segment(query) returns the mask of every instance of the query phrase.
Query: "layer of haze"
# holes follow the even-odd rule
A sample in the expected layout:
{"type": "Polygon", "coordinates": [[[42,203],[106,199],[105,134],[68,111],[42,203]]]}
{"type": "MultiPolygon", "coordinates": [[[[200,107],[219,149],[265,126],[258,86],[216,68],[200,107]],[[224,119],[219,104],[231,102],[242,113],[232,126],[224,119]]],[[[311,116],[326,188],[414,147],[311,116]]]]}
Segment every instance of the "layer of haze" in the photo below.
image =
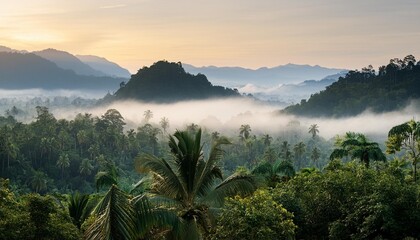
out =
{"type": "Polygon", "coordinates": [[[359,68],[372,64],[376,66],[386,64],[389,58],[402,57],[408,54],[420,55],[418,44],[420,40],[420,1],[416,0],[352,0],[302,0],[298,1],[282,0],[266,0],[262,1],[248,0],[237,1],[229,0],[215,0],[211,1],[195,0],[166,1],[162,0],[95,0],[89,1],[75,0],[71,1],[59,0],[22,0],[2,2],[0,10],[0,44],[16,49],[37,50],[48,48],[60,49],[76,54],[89,54],[103,56],[122,65],[134,73],[141,67],[163,59],[186,62],[195,65],[240,66],[254,68],[265,66],[269,67],[289,63],[298,63],[350,69],[359,68]]]}
{"type": "Polygon", "coordinates": [[[172,104],[156,104],[133,102],[128,101],[115,103],[110,106],[90,109],[57,110],[52,112],[58,117],[73,118],[77,112],[87,112],[91,113],[95,116],[100,116],[104,114],[107,109],[113,108],[119,110],[127,123],[127,129],[131,128],[135,129],[142,124],[144,124],[144,111],[149,110],[153,111],[153,117],[150,122],[158,127],[160,119],[164,117],[169,118],[170,126],[170,131],[177,129],[183,129],[188,125],[194,123],[213,131],[218,131],[229,136],[237,136],[239,127],[243,124],[250,124],[253,134],[257,135],[268,133],[275,135],[280,135],[286,130],[286,126],[293,120],[299,120],[302,131],[306,131],[311,124],[318,124],[321,136],[327,139],[331,138],[338,134],[343,134],[348,131],[361,132],[377,139],[385,139],[388,132],[393,126],[403,123],[413,118],[417,120],[420,118],[420,112],[419,103],[410,106],[400,111],[380,114],[374,114],[370,112],[366,112],[358,116],[347,118],[334,119],[326,118],[298,118],[291,116],[278,114],[278,110],[282,107],[269,105],[251,100],[231,99],[215,100],[181,102],[172,104]]]}

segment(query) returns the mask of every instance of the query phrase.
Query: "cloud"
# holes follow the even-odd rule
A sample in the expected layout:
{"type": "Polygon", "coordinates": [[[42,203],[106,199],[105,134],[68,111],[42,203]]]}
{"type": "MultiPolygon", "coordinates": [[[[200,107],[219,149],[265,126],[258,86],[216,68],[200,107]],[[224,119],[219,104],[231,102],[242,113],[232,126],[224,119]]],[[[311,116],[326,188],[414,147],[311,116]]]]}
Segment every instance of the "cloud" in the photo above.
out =
{"type": "Polygon", "coordinates": [[[127,7],[127,5],[125,4],[119,4],[115,5],[109,5],[99,7],[102,9],[111,9],[118,8],[127,7]]]}

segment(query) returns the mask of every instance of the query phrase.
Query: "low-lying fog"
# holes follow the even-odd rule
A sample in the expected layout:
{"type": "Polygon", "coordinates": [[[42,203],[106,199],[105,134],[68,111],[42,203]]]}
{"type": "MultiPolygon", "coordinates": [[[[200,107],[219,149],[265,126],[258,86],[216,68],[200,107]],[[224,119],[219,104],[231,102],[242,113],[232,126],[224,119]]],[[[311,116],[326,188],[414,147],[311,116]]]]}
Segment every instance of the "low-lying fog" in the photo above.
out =
{"type": "Polygon", "coordinates": [[[169,104],[144,103],[132,101],[116,102],[108,106],[96,107],[92,106],[95,101],[91,100],[78,106],[67,104],[60,105],[60,101],[52,100],[62,97],[74,98],[78,96],[88,99],[100,99],[105,94],[97,92],[69,91],[56,91],[34,90],[27,90],[5,91],[0,89],[1,99],[0,109],[2,113],[16,104],[25,111],[29,112],[25,120],[30,121],[34,119],[36,105],[46,105],[57,118],[73,119],[77,113],[90,113],[94,116],[101,116],[109,109],[113,108],[118,110],[125,119],[128,129],[135,129],[144,123],[144,113],[147,109],[152,111],[154,117],[149,121],[158,126],[160,121],[164,117],[169,119],[170,126],[169,130],[182,129],[187,125],[194,123],[206,128],[210,131],[218,131],[226,135],[234,136],[238,135],[239,127],[244,124],[249,124],[254,135],[269,133],[274,136],[282,134],[290,123],[297,120],[300,124],[300,129],[307,132],[308,127],[312,124],[318,124],[321,137],[329,139],[338,134],[343,134],[348,131],[361,132],[374,139],[385,139],[390,128],[414,118],[417,121],[420,117],[420,103],[413,104],[399,111],[380,114],[375,114],[367,111],[357,116],[337,119],[329,118],[317,118],[297,117],[278,113],[284,106],[250,99],[219,99],[181,102],[169,104]],[[36,101],[29,104],[24,102],[34,97],[43,98],[44,100],[36,101]]]}
{"type": "MultiPolygon", "coordinates": [[[[274,135],[281,134],[290,123],[295,120],[299,121],[301,127],[306,129],[312,124],[318,124],[321,136],[327,139],[331,138],[338,134],[343,134],[348,131],[360,132],[376,139],[380,138],[384,139],[390,129],[394,126],[407,121],[413,118],[418,120],[420,115],[420,110],[416,104],[412,104],[408,107],[400,111],[379,114],[375,114],[368,111],[360,115],[353,117],[336,119],[328,118],[316,118],[298,117],[281,114],[277,111],[282,107],[267,104],[249,99],[226,99],[222,100],[211,100],[180,102],[171,104],[162,104],[142,103],[131,101],[117,102],[106,107],[93,108],[87,111],[95,115],[99,116],[105,113],[107,109],[113,108],[118,110],[126,120],[128,128],[135,128],[144,122],[144,113],[147,109],[152,111],[153,117],[150,122],[156,124],[164,117],[168,118],[170,123],[170,130],[181,129],[190,124],[194,123],[213,131],[218,131],[227,135],[238,134],[239,128],[242,124],[250,124],[253,134],[260,134],[269,133],[274,135]]],[[[56,116],[67,117],[73,117],[76,113],[85,110],[81,109],[79,110],[73,110],[73,113],[63,110],[55,110],[56,116]]]]}

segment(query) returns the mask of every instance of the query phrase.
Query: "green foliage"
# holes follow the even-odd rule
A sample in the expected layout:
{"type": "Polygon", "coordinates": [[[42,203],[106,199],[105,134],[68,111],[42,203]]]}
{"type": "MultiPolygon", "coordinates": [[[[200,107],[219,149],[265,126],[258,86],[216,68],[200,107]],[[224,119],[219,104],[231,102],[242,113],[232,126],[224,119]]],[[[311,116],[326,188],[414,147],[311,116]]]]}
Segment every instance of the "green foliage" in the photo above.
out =
{"type": "Polygon", "coordinates": [[[365,164],[368,168],[371,160],[380,161],[385,161],[386,158],[379,146],[376,142],[371,142],[367,139],[365,135],[359,133],[347,132],[343,139],[339,138],[337,140],[337,144],[339,148],[334,149],[330,156],[330,160],[346,157],[350,155],[352,159],[358,159],[365,164]]]}
{"type": "Polygon", "coordinates": [[[298,104],[287,107],[284,111],[288,113],[317,117],[322,116],[331,116],[336,117],[353,116],[359,114],[368,109],[374,112],[385,112],[400,109],[408,105],[412,99],[420,99],[420,84],[418,84],[418,79],[420,75],[420,65],[416,65],[412,64],[414,57],[410,55],[403,60],[397,59],[391,59],[389,65],[380,67],[380,72],[376,75],[372,67],[364,68],[360,71],[356,70],[347,72],[346,77],[340,79],[319,93],[314,93],[306,102],[305,100],[298,104]]]}
{"type": "Polygon", "coordinates": [[[400,151],[404,150],[407,158],[411,161],[413,168],[413,175],[414,181],[417,181],[417,165],[420,161],[420,121],[415,122],[414,119],[407,122],[394,127],[390,130],[388,134],[387,147],[387,152],[392,154],[400,151]]]}
{"type": "Polygon", "coordinates": [[[80,238],[78,229],[72,223],[67,213],[57,204],[57,200],[49,196],[41,196],[33,194],[26,195],[18,199],[14,195],[9,189],[7,180],[0,179],[0,239],[16,240],[25,239],[68,240],[75,240],[80,238]]]}
{"type": "Polygon", "coordinates": [[[418,227],[420,220],[420,189],[415,185],[405,182],[401,176],[401,172],[395,170],[392,163],[382,171],[366,168],[361,164],[353,162],[344,165],[333,160],[324,173],[318,171],[299,174],[290,181],[280,183],[274,191],[274,199],[294,214],[294,223],[298,226],[297,239],[366,239],[400,239],[406,237],[420,238],[420,233],[418,227]]]}
{"type": "Polygon", "coordinates": [[[68,210],[69,214],[72,219],[74,224],[80,229],[82,224],[86,220],[90,213],[92,209],[88,203],[89,201],[89,195],[83,194],[79,194],[81,193],[77,192],[71,195],[70,195],[68,200],[69,202],[68,206],[68,210]]]}
{"type": "Polygon", "coordinates": [[[110,189],[94,210],[94,212],[96,219],[85,232],[85,239],[110,239],[108,240],[117,239],[136,239],[137,233],[136,234],[135,216],[135,212],[129,201],[128,195],[120,190],[113,184],[110,189]]]}
{"type": "Polygon", "coordinates": [[[289,212],[273,199],[273,193],[267,190],[257,190],[253,195],[245,198],[238,197],[231,198],[227,201],[222,213],[218,218],[215,232],[212,236],[212,239],[294,239],[295,231],[297,227],[292,221],[293,215],[289,212]]]}
{"type": "Polygon", "coordinates": [[[151,173],[154,177],[151,192],[157,195],[166,202],[166,204],[170,203],[171,209],[176,209],[179,217],[186,223],[184,228],[190,235],[194,232],[198,234],[202,231],[208,233],[211,226],[211,212],[209,209],[210,204],[216,206],[220,205],[226,196],[233,196],[237,194],[251,194],[255,189],[254,179],[250,176],[237,174],[229,177],[223,180],[221,169],[218,165],[223,153],[221,146],[230,142],[225,138],[221,136],[213,145],[208,155],[208,159],[205,160],[202,152],[203,146],[201,143],[201,128],[193,135],[186,131],[177,131],[174,135],[170,137],[169,144],[173,159],[169,161],[152,155],[147,154],[143,155],[136,159],[136,167],[138,171],[151,173]],[[219,185],[216,185],[218,179],[219,185]]]}

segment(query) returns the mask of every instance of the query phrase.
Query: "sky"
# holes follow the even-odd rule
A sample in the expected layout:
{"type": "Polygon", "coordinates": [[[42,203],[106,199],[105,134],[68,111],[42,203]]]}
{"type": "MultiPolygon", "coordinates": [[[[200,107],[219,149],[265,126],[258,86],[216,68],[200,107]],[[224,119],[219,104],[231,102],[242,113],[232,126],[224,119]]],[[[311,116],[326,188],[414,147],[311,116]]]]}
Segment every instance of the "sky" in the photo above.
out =
{"type": "Polygon", "coordinates": [[[67,51],[73,54],[87,54],[101,56],[117,63],[134,73],[140,68],[163,59],[171,61],[187,63],[197,66],[240,66],[249,68],[270,67],[291,63],[317,65],[336,68],[359,69],[370,64],[377,67],[388,63],[389,59],[396,57],[402,58],[410,53],[420,58],[420,0],[289,0],[179,0],[175,1],[161,0],[74,0],[70,1],[64,0],[0,0],[0,44],[14,49],[32,51],[52,48],[67,51]]]}

